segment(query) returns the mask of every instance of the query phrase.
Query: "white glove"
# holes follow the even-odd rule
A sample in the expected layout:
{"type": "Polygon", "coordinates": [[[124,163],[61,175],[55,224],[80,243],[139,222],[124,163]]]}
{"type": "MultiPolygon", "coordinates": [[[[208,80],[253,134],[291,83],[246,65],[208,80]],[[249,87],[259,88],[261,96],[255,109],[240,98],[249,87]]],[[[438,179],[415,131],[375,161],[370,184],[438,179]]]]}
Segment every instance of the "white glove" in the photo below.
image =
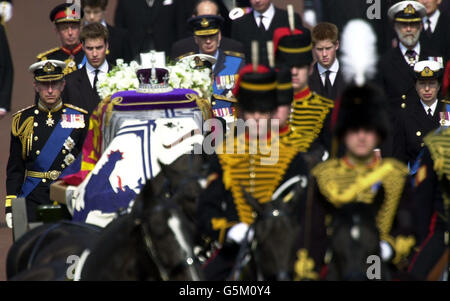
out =
{"type": "Polygon", "coordinates": [[[74,194],[76,190],[77,187],[75,186],[69,185],[66,189],[65,193],[66,205],[71,215],[73,216],[74,210],[74,194]]]}
{"type": "MultiPolygon", "coordinates": [[[[241,222],[231,227],[227,234],[227,240],[232,241],[238,244],[242,242],[246,235],[249,228],[249,226],[245,223],[241,222]]],[[[251,241],[253,237],[254,233],[253,229],[250,229],[250,231],[248,234],[248,241],[251,241]]]]}
{"type": "Polygon", "coordinates": [[[390,244],[383,240],[381,240],[380,243],[381,256],[383,261],[385,262],[389,262],[393,257],[394,254],[393,249],[390,245],[390,244]]]}
{"type": "Polygon", "coordinates": [[[12,213],[6,213],[5,217],[6,223],[8,227],[8,228],[12,229],[13,225],[12,220],[12,213]]]}
{"type": "Polygon", "coordinates": [[[0,2],[0,16],[2,16],[5,22],[7,22],[11,19],[13,14],[13,10],[12,6],[9,2],[5,1],[1,1],[3,2],[0,2]]]}

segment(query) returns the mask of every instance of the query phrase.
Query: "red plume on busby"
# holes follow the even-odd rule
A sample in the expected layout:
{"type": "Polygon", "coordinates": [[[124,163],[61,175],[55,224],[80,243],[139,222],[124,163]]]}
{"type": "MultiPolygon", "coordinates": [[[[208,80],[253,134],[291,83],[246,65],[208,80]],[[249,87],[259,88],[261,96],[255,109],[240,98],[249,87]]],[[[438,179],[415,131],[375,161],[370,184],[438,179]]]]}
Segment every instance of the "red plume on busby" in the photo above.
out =
{"type": "Polygon", "coordinates": [[[443,78],[442,89],[442,95],[447,98],[449,98],[450,96],[450,61],[449,61],[446,66],[443,78]]]}

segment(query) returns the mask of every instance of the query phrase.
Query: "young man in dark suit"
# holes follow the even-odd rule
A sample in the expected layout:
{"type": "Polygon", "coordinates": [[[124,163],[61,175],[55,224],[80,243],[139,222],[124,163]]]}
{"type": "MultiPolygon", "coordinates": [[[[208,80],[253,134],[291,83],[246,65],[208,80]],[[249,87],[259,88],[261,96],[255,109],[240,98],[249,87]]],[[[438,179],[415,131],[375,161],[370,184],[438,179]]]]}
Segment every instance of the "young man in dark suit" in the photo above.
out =
{"type": "MultiPolygon", "coordinates": [[[[308,83],[311,90],[325,97],[336,101],[340,96],[345,86],[345,85],[338,59],[337,59],[336,55],[339,48],[339,34],[337,26],[331,23],[324,22],[316,25],[313,29],[311,34],[312,38],[313,52],[317,61],[313,66],[313,70],[312,74],[308,79],[308,83]]],[[[327,115],[327,116],[324,122],[324,126],[319,136],[319,140],[329,152],[331,150],[332,138],[332,133],[330,125],[331,113],[327,115]]]]}
{"type": "MultiPolygon", "coordinates": [[[[275,29],[282,27],[289,27],[288,14],[286,10],[279,9],[272,4],[270,0],[250,0],[253,12],[245,15],[233,21],[231,38],[232,38],[244,44],[244,52],[247,62],[252,62],[251,51],[251,41],[256,39],[259,43],[259,56],[261,64],[268,65],[267,47],[266,45],[267,41],[271,41],[273,37],[275,29]]],[[[294,26],[298,28],[303,26],[302,21],[299,15],[295,14],[294,26]]]]}
{"type": "MultiPolygon", "coordinates": [[[[196,44],[193,36],[182,39],[176,42],[172,46],[170,58],[176,59],[183,55],[187,53],[193,54],[198,52],[198,45],[196,44]]],[[[216,1],[212,0],[199,0],[196,5],[194,11],[193,17],[204,15],[220,15],[219,7],[216,1]]],[[[225,37],[221,28],[222,38],[220,44],[222,50],[243,53],[244,49],[242,43],[226,37],[225,37]]]]}
{"type": "Polygon", "coordinates": [[[128,37],[125,31],[106,23],[105,18],[105,14],[106,8],[108,4],[108,0],[81,0],[82,7],[84,14],[84,24],[96,23],[100,23],[108,29],[109,37],[108,42],[109,46],[109,50],[107,54],[107,59],[111,64],[115,64],[117,59],[122,59],[126,62],[131,61],[131,51],[129,46],[128,37]]]}
{"type": "Polygon", "coordinates": [[[106,55],[108,48],[108,33],[106,28],[99,23],[93,23],[85,26],[82,30],[80,37],[87,59],[85,66],[82,69],[78,70],[66,78],[66,88],[63,97],[67,102],[73,104],[86,110],[91,114],[101,100],[96,89],[96,84],[101,77],[106,77],[110,67],[106,59],[106,55]]]}

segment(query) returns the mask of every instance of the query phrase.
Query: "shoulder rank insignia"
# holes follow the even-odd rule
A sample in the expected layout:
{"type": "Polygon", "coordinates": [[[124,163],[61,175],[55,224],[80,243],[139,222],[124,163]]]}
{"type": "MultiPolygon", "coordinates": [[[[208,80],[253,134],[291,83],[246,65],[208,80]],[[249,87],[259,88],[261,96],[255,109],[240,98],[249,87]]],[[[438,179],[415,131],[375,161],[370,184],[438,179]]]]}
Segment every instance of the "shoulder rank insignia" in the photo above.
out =
{"type": "Polygon", "coordinates": [[[30,106],[29,106],[20,110],[13,114],[11,115],[14,116],[25,111],[26,110],[34,107],[36,105],[32,105],[30,106]]]}
{"type": "Polygon", "coordinates": [[[73,109],[79,111],[84,114],[88,114],[88,112],[86,110],[79,107],[75,106],[71,104],[66,104],[68,103],[64,104],[65,106],[73,109]]]}
{"type": "Polygon", "coordinates": [[[40,62],[40,60],[44,60],[48,59],[45,57],[48,56],[48,55],[57,51],[61,49],[60,47],[56,47],[56,48],[51,49],[47,51],[41,53],[37,55],[37,58],[40,62]]]}
{"type": "Polygon", "coordinates": [[[245,58],[245,55],[244,54],[239,52],[230,51],[226,50],[228,51],[224,51],[224,54],[229,56],[233,56],[243,58],[245,58]]]}

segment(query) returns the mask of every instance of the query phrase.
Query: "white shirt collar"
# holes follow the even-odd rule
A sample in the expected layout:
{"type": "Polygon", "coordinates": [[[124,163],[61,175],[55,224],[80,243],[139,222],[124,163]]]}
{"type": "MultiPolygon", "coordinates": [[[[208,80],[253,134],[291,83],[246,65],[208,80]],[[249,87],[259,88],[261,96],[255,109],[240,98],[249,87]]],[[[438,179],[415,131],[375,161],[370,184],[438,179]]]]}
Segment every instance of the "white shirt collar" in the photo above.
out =
{"type": "Polygon", "coordinates": [[[438,103],[437,98],[431,106],[429,106],[426,104],[421,100],[420,101],[426,113],[427,114],[428,114],[428,110],[430,107],[432,115],[434,115],[434,113],[436,109],[438,103]]]}
{"type": "MultiPolygon", "coordinates": [[[[108,73],[108,63],[106,59],[105,59],[104,63],[98,68],[100,71],[100,73],[108,73]]],[[[96,67],[95,69],[87,60],[86,65],[86,67],[88,74],[93,73],[95,74],[96,67]]]]}
{"type": "MultiPolygon", "coordinates": [[[[401,51],[404,57],[406,55],[406,51],[409,49],[400,42],[399,45],[401,51]]],[[[421,51],[420,42],[418,42],[414,48],[413,50],[415,51],[417,55],[420,55],[420,49],[421,51]]]]}
{"type": "Polygon", "coordinates": [[[264,16],[263,21],[266,28],[267,30],[268,28],[267,24],[269,26],[275,14],[275,8],[273,4],[271,3],[268,9],[263,13],[262,14],[258,12],[255,10],[253,10],[253,14],[257,25],[258,25],[260,15],[262,15],[264,16]]]}
{"type": "Polygon", "coordinates": [[[423,19],[423,23],[425,27],[429,18],[431,22],[432,31],[433,33],[435,29],[440,15],[440,10],[438,9],[429,17],[424,17],[423,19]]]}
{"type": "Polygon", "coordinates": [[[317,63],[319,74],[322,74],[328,70],[329,70],[333,73],[337,73],[339,69],[339,63],[337,57],[329,69],[324,68],[318,61],[318,65],[317,63]]]}

